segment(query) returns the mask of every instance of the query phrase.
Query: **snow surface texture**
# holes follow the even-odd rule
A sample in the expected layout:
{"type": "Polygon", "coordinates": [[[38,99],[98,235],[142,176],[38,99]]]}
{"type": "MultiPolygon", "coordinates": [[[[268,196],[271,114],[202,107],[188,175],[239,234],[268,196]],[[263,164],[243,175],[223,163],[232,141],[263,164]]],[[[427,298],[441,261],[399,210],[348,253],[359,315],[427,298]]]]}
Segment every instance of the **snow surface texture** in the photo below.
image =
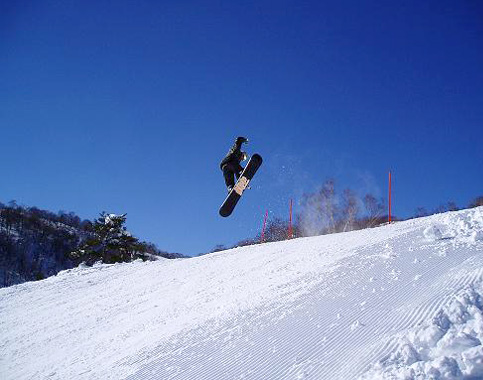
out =
{"type": "Polygon", "coordinates": [[[483,377],[483,207],[473,209],[437,215],[366,230],[238,248],[195,258],[75,268],[39,282],[27,283],[0,290],[0,379],[194,379],[198,380],[231,379],[474,379],[483,377]]]}

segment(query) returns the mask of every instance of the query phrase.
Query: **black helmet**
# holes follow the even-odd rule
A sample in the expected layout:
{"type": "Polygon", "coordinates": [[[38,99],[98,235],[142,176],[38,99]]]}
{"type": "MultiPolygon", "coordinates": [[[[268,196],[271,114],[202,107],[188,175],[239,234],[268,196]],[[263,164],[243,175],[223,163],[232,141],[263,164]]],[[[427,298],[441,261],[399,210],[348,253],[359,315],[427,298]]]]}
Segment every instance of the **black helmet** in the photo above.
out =
{"type": "Polygon", "coordinates": [[[239,136],[238,138],[237,136],[236,143],[240,144],[243,143],[247,143],[248,141],[249,140],[245,137],[239,136]]]}

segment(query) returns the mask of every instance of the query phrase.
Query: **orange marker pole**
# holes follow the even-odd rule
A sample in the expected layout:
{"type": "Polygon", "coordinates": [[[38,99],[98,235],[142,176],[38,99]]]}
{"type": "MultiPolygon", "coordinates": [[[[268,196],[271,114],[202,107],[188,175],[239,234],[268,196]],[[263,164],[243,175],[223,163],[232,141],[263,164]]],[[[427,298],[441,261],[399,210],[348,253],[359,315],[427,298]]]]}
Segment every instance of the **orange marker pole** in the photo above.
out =
{"type": "Polygon", "coordinates": [[[388,218],[388,222],[391,223],[391,171],[389,171],[389,203],[388,218]]]}
{"type": "Polygon", "coordinates": [[[266,223],[268,215],[268,210],[267,208],[265,215],[263,225],[261,236],[261,243],[265,242],[264,241],[264,238],[266,223]]]}
{"type": "Polygon", "coordinates": [[[292,207],[293,201],[294,200],[290,199],[289,214],[289,222],[288,235],[288,239],[291,239],[293,236],[292,219],[292,207]]]}

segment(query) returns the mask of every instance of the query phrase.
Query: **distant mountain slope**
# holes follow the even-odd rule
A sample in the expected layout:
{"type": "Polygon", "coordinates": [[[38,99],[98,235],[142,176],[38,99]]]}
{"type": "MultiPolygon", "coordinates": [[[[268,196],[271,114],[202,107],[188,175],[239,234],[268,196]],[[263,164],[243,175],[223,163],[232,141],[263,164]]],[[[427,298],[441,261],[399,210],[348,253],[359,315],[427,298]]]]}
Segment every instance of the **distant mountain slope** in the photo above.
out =
{"type": "Polygon", "coordinates": [[[483,373],[483,207],[436,215],[371,229],[238,248],[190,259],[95,266],[64,271],[53,277],[0,290],[1,354],[0,377],[11,379],[47,378],[52,379],[206,379],[356,379],[360,377],[389,379],[402,378],[479,378],[483,373]]]}

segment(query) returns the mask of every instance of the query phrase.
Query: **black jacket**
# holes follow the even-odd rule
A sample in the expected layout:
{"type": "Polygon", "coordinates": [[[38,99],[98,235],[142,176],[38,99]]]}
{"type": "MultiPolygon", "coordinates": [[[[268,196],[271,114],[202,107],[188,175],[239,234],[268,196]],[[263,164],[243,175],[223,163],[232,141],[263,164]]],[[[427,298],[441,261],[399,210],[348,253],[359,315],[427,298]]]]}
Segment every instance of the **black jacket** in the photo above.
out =
{"type": "Polygon", "coordinates": [[[242,143],[240,142],[235,142],[233,146],[230,149],[225,157],[221,162],[220,164],[220,168],[223,168],[224,165],[228,163],[232,163],[238,166],[243,159],[243,153],[241,150],[242,143]]]}

